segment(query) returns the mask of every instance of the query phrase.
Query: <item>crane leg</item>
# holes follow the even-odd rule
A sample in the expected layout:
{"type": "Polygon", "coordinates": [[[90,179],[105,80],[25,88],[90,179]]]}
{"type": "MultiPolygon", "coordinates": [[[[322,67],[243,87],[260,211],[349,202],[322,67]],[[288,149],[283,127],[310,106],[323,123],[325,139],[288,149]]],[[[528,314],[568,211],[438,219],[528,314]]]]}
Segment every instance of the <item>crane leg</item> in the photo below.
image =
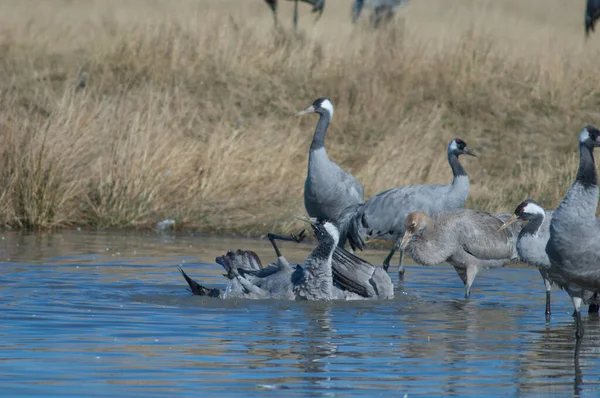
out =
{"type": "Polygon", "coordinates": [[[279,249],[275,240],[292,241],[298,243],[302,242],[305,237],[305,231],[304,229],[297,235],[292,234],[290,237],[275,234],[270,232],[267,235],[267,236],[271,243],[276,253],[276,257],[281,257],[281,253],[279,249]]]}
{"type": "Polygon", "coordinates": [[[549,280],[543,275],[542,275],[544,282],[546,293],[546,303],[545,312],[546,322],[550,322],[551,310],[551,294],[552,282],[549,280]]]}
{"type": "Polygon", "coordinates": [[[295,30],[297,31],[298,25],[298,0],[295,0],[293,22],[295,30]]]}
{"type": "Polygon", "coordinates": [[[478,268],[476,266],[472,265],[468,265],[466,270],[466,274],[465,289],[465,299],[468,299],[470,296],[471,287],[473,283],[478,272],[478,268]]]}
{"type": "Polygon", "coordinates": [[[583,301],[581,297],[571,297],[573,304],[575,308],[576,330],[576,339],[579,341],[584,335],[584,330],[581,315],[580,308],[583,301]]]}
{"type": "Polygon", "coordinates": [[[383,267],[386,272],[387,272],[390,264],[390,262],[397,249],[395,244],[394,246],[391,250],[388,255],[384,260],[383,263],[383,267]]]}
{"type": "Polygon", "coordinates": [[[598,293],[594,293],[590,300],[590,302],[588,310],[588,314],[593,315],[591,314],[595,314],[597,315],[599,311],[598,298],[598,293]]]}
{"type": "Polygon", "coordinates": [[[404,249],[400,249],[400,257],[398,269],[399,279],[401,279],[402,280],[404,278],[405,270],[403,263],[404,251],[404,249]]]}
{"type": "MultiPolygon", "coordinates": [[[[400,250],[401,239],[402,241],[402,236],[398,236],[394,243],[394,245],[387,257],[384,259],[383,263],[383,267],[386,272],[388,271],[390,264],[390,262],[394,255],[396,251],[400,250]]],[[[402,276],[404,274],[403,261],[403,256],[404,250],[401,250],[401,254],[399,266],[399,272],[402,276]]]]}

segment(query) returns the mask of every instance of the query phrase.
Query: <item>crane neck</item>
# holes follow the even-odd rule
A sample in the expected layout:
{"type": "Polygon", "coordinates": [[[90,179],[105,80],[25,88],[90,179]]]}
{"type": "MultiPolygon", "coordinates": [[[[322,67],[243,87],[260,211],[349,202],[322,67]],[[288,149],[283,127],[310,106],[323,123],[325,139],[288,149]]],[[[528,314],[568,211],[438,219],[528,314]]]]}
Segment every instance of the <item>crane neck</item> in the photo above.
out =
{"type": "Polygon", "coordinates": [[[310,150],[313,151],[324,148],[325,135],[327,131],[329,125],[331,121],[331,117],[328,112],[320,113],[320,117],[315,130],[312,141],[311,145],[310,150]]]}
{"type": "Polygon", "coordinates": [[[545,216],[540,214],[536,214],[530,218],[526,224],[525,222],[525,224],[521,230],[520,235],[521,237],[527,235],[536,235],[544,220],[545,216]]]}
{"type": "Polygon", "coordinates": [[[465,170],[459,161],[458,155],[452,152],[448,152],[448,161],[452,170],[455,180],[457,176],[458,177],[462,176],[467,177],[466,171],[465,170]]]}
{"type": "Polygon", "coordinates": [[[593,154],[593,149],[583,144],[580,144],[580,163],[578,171],[576,178],[576,182],[580,184],[585,188],[592,188],[598,186],[598,181],[593,154]]]}

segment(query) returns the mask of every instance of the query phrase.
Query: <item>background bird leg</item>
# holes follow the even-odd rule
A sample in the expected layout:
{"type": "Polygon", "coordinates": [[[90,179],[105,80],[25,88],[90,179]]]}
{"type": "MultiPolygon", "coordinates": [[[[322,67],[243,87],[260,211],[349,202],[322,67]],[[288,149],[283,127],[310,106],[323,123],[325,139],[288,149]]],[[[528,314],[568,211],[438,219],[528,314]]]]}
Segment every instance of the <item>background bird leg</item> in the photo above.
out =
{"type": "Polygon", "coordinates": [[[278,4],[277,0],[266,0],[267,3],[270,8],[271,8],[273,16],[275,28],[278,24],[277,15],[278,4]]]}
{"type": "Polygon", "coordinates": [[[312,12],[315,13],[317,13],[316,21],[318,21],[322,15],[324,10],[325,0],[317,0],[314,5],[312,12]]]}
{"type": "Polygon", "coordinates": [[[294,9],[293,21],[295,30],[297,31],[298,23],[298,5],[299,1],[297,0],[295,0],[294,9]]]}
{"type": "Polygon", "coordinates": [[[276,253],[276,257],[282,257],[281,253],[275,241],[275,240],[292,241],[298,243],[302,242],[306,236],[304,228],[298,235],[292,234],[289,237],[275,234],[270,232],[267,235],[267,236],[271,243],[276,253]]]}

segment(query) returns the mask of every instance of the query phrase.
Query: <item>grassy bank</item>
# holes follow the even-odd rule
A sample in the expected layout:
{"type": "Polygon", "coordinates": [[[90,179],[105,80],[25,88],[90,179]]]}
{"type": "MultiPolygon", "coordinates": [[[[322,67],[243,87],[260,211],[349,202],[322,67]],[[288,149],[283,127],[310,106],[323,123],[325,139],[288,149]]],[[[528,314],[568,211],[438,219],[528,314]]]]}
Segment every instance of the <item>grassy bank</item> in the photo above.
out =
{"type": "Polygon", "coordinates": [[[600,124],[600,74],[596,63],[600,53],[600,34],[584,44],[583,3],[573,6],[559,0],[461,0],[415,0],[386,30],[351,25],[349,1],[329,0],[323,18],[315,25],[307,7],[302,7],[299,36],[291,30],[291,6],[285,2],[280,9],[281,28],[274,31],[270,12],[262,0],[86,1],[1,1],[0,40],[0,222],[6,226],[40,228],[75,225],[125,227],[151,225],[167,217],[207,232],[261,234],[269,230],[290,231],[300,226],[290,216],[304,214],[302,195],[308,149],[317,117],[296,118],[293,114],[321,96],[331,97],[337,109],[325,143],[330,156],[361,179],[368,195],[396,186],[414,183],[447,183],[451,177],[444,152],[451,137],[462,137],[481,157],[462,160],[473,182],[468,207],[492,211],[508,211],[529,196],[550,207],[556,206],[572,180],[577,162],[576,134],[586,123],[600,124]],[[77,87],[83,71],[88,76],[85,88],[77,87]]]}

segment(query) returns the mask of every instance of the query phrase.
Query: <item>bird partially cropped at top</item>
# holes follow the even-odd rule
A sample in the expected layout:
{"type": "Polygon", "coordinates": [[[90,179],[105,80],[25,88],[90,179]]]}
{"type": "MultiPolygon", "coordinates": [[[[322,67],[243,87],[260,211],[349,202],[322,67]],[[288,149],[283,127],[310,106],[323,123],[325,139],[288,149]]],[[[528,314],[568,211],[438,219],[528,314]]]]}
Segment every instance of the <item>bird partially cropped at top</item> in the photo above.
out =
{"type": "MultiPolygon", "coordinates": [[[[287,0],[290,1],[294,1],[294,6],[293,23],[296,30],[298,26],[298,3],[303,2],[309,4],[313,6],[312,12],[317,14],[317,21],[321,17],[324,10],[325,4],[325,0],[287,0]]],[[[278,8],[278,0],[265,0],[267,4],[271,9],[273,14],[274,22],[277,27],[278,24],[277,16],[278,8]]]]}
{"type": "Polygon", "coordinates": [[[368,8],[372,9],[371,23],[374,27],[378,27],[381,22],[389,22],[400,7],[407,5],[409,0],[354,0],[352,7],[352,21],[356,23],[363,9],[368,8]]]}
{"type": "Polygon", "coordinates": [[[459,161],[459,156],[466,155],[476,156],[461,138],[454,138],[449,144],[447,150],[448,161],[454,177],[452,183],[448,185],[420,185],[406,186],[390,189],[377,194],[369,199],[365,203],[346,208],[340,218],[340,233],[346,232],[348,240],[353,249],[357,248],[364,250],[367,239],[393,240],[395,244],[382,264],[386,271],[395,252],[400,248],[399,273],[400,277],[404,275],[403,258],[404,252],[400,247],[400,242],[405,231],[405,220],[409,213],[419,211],[432,215],[441,212],[456,209],[463,207],[469,192],[469,180],[466,172],[459,161]]]}
{"type": "Polygon", "coordinates": [[[313,218],[311,223],[319,244],[308,257],[304,264],[293,266],[282,256],[273,239],[296,240],[269,234],[277,255],[277,262],[263,269],[259,258],[254,252],[246,251],[229,252],[223,256],[217,257],[216,261],[226,270],[230,282],[225,290],[207,288],[191,279],[180,269],[192,292],[197,295],[223,298],[272,299],[305,300],[351,300],[390,299],[394,297],[393,284],[386,272],[337,247],[338,231],[334,224],[327,221],[319,221],[313,218]],[[331,263],[336,263],[335,269],[331,263]]]}
{"type": "Polygon", "coordinates": [[[520,226],[515,224],[499,232],[498,229],[504,224],[501,219],[486,212],[464,209],[459,209],[430,216],[422,212],[411,212],[406,219],[405,226],[406,231],[402,239],[401,247],[408,247],[409,252],[414,261],[421,265],[436,265],[446,262],[453,266],[465,285],[465,299],[470,296],[471,287],[478,272],[482,269],[500,267],[517,260],[516,241],[520,226]]]}
{"type": "Polygon", "coordinates": [[[586,38],[589,37],[590,33],[595,31],[595,24],[598,18],[600,18],[600,0],[587,0],[586,6],[585,19],[585,32],[586,38]]]}
{"type": "Polygon", "coordinates": [[[551,264],[550,275],[556,284],[567,291],[572,300],[575,309],[576,327],[576,338],[578,343],[584,334],[584,330],[580,310],[581,305],[586,301],[585,291],[600,292],[600,245],[597,240],[600,233],[600,221],[596,217],[599,195],[598,178],[593,155],[594,148],[600,146],[600,131],[592,125],[587,125],[579,134],[579,148],[580,158],[578,171],[575,180],[553,215],[550,227],[550,235],[546,249],[551,264]]]}
{"type": "MultiPolygon", "coordinates": [[[[518,205],[513,214],[503,225],[499,230],[500,231],[508,227],[518,221],[522,222],[522,228],[517,239],[517,250],[520,260],[538,269],[543,279],[546,292],[546,305],[545,310],[546,320],[549,321],[551,313],[551,293],[553,282],[549,273],[551,264],[545,249],[550,236],[550,225],[554,211],[547,211],[543,207],[533,200],[527,199],[518,205]]],[[[592,313],[598,313],[598,306],[591,302],[588,311],[592,313]]],[[[591,300],[593,293],[588,291],[585,297],[591,300]]]]}
{"type": "MultiPolygon", "coordinates": [[[[329,98],[319,98],[310,106],[296,115],[302,115],[312,113],[318,113],[319,117],[309,151],[308,168],[304,191],[304,202],[307,213],[310,217],[321,218],[338,221],[343,210],[347,208],[364,202],[364,189],[360,182],[352,175],[330,160],[325,149],[325,135],[334,113],[334,106],[329,98]]],[[[339,246],[344,247],[346,240],[346,230],[340,225],[340,235],[339,246]]]]}

